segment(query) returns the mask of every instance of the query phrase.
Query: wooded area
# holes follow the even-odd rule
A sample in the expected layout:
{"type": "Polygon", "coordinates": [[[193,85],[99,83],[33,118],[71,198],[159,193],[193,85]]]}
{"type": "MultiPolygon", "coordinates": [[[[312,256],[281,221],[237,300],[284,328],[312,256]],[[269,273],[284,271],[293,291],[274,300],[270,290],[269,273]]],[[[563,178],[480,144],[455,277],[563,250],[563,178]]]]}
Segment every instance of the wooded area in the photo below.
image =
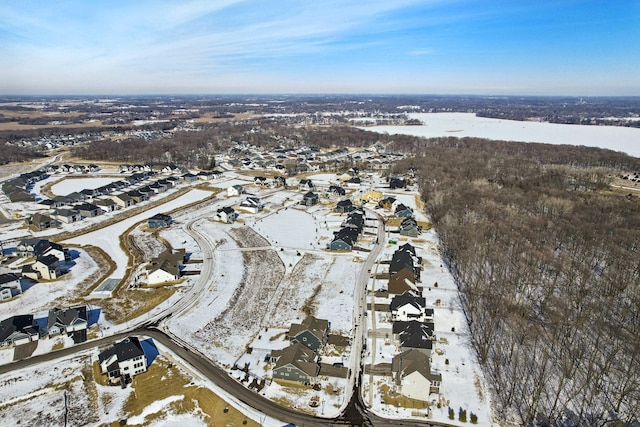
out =
{"type": "Polygon", "coordinates": [[[640,202],[637,195],[619,195],[606,191],[614,168],[624,166],[638,170],[638,160],[604,150],[450,138],[444,138],[416,144],[412,147],[417,157],[395,165],[396,173],[415,168],[425,203],[442,243],[443,255],[459,286],[461,299],[473,336],[473,344],[494,393],[501,416],[525,424],[548,425],[600,425],[613,420],[628,422],[638,419],[640,396],[640,202]]]}
{"type": "Polygon", "coordinates": [[[12,163],[16,163],[30,160],[47,156],[42,151],[35,148],[22,147],[5,144],[0,144],[0,165],[12,163]]]}
{"type": "Polygon", "coordinates": [[[228,150],[236,140],[263,147],[296,146],[300,143],[320,147],[384,145],[387,150],[412,154],[412,158],[397,163],[391,172],[400,174],[414,168],[428,212],[441,239],[443,256],[459,286],[461,299],[473,336],[473,344],[492,389],[499,417],[525,424],[564,426],[573,425],[600,425],[619,420],[625,422],[639,419],[640,383],[640,197],[608,191],[611,179],[622,171],[640,171],[640,160],[615,151],[583,147],[482,140],[474,138],[439,138],[427,140],[409,136],[375,134],[348,127],[293,127],[267,121],[251,124],[218,123],[201,132],[176,132],[172,137],[150,141],[140,140],[102,141],[79,147],[73,153],[88,160],[108,160],[139,163],[175,163],[190,167],[206,167],[212,155],[228,150]]]}
{"type": "Polygon", "coordinates": [[[207,125],[205,129],[197,132],[178,131],[167,137],[155,140],[145,140],[141,138],[131,138],[120,140],[105,140],[95,141],[90,144],[76,147],[73,151],[74,156],[91,161],[112,161],[130,163],[167,164],[171,163],[190,168],[198,168],[205,169],[209,167],[211,156],[229,150],[235,142],[242,142],[267,149],[279,146],[290,147],[297,147],[302,144],[324,148],[333,146],[346,147],[368,146],[380,139],[380,135],[347,126],[339,126],[327,128],[298,128],[267,120],[262,120],[259,125],[253,124],[239,124],[223,122],[207,125]]]}

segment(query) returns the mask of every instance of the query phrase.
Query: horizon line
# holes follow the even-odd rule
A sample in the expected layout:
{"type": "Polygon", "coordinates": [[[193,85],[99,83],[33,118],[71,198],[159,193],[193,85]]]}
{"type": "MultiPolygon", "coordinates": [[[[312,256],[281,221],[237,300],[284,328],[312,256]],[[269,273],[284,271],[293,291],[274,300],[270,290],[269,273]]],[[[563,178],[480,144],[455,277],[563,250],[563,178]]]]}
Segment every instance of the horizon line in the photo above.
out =
{"type": "Polygon", "coordinates": [[[640,98],[640,95],[561,95],[505,94],[493,94],[489,93],[483,94],[427,93],[418,93],[414,94],[402,93],[368,93],[364,92],[360,93],[320,92],[278,93],[253,93],[249,92],[241,93],[217,93],[213,92],[193,93],[177,93],[114,93],[76,94],[72,93],[64,94],[0,94],[0,98],[32,98],[36,97],[51,98],[71,97],[80,98],[137,97],[193,97],[197,96],[212,97],[320,97],[376,97],[380,98],[385,97],[434,97],[438,96],[443,97],[473,97],[478,98],[489,97],[512,98],[618,98],[625,98],[629,99],[640,98]]]}

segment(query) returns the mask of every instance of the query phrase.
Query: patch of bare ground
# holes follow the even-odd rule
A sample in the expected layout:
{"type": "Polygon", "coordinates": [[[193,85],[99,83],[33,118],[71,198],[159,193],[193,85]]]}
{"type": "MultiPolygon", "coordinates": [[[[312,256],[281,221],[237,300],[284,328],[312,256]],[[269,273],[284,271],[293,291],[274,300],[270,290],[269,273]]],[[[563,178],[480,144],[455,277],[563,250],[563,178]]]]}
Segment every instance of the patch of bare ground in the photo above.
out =
{"type": "Polygon", "coordinates": [[[172,296],[178,289],[174,287],[161,287],[159,288],[124,288],[119,290],[115,296],[109,299],[90,300],[91,303],[100,306],[105,317],[109,321],[116,324],[120,324],[128,321],[143,315],[172,296]]]}
{"type": "MultiPolygon", "coordinates": [[[[129,417],[141,414],[152,403],[174,396],[180,396],[180,399],[174,401],[157,412],[147,415],[144,420],[144,425],[163,420],[168,414],[200,414],[209,425],[248,426],[257,426],[258,424],[227,404],[224,400],[210,390],[193,384],[190,377],[178,367],[165,359],[158,357],[150,367],[148,371],[135,377],[131,386],[136,392],[131,394],[124,407],[124,413],[129,417]]],[[[111,426],[118,426],[116,422],[111,426]]]]}
{"type": "Polygon", "coordinates": [[[305,317],[313,315],[315,313],[316,307],[315,300],[321,289],[321,284],[318,284],[314,289],[313,294],[306,300],[301,309],[301,310],[305,317]]]}
{"type": "Polygon", "coordinates": [[[382,384],[379,388],[380,393],[381,397],[385,404],[390,405],[394,407],[399,407],[417,409],[424,409],[429,408],[430,405],[429,402],[413,399],[409,398],[398,393],[394,391],[390,388],[388,384],[382,384]]]}
{"type": "Polygon", "coordinates": [[[157,230],[145,232],[147,226],[141,226],[141,227],[132,231],[128,237],[128,247],[136,252],[134,259],[133,265],[137,265],[142,261],[148,261],[157,256],[171,246],[166,240],[160,237],[157,230]]]}

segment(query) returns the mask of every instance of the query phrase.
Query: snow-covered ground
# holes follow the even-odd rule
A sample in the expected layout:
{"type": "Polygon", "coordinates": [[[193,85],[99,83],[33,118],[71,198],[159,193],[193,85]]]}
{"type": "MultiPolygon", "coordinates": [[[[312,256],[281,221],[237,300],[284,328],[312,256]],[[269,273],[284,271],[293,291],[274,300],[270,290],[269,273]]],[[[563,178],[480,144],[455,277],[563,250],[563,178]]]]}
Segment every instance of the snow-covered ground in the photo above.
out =
{"type": "MultiPolygon", "coordinates": [[[[197,231],[211,241],[215,247],[212,284],[188,312],[177,318],[173,315],[168,329],[222,366],[239,379],[245,376],[243,372],[230,370],[235,365],[249,364],[252,377],[271,378],[273,366],[265,363],[264,358],[273,349],[281,349],[289,344],[282,337],[292,323],[299,323],[306,315],[304,310],[331,322],[332,332],[349,336],[353,323],[353,304],[354,280],[361,264],[354,262],[355,253],[343,254],[328,253],[324,248],[345,217],[330,211],[331,204],[301,207],[302,193],[298,191],[285,191],[261,190],[252,188],[248,190],[257,195],[265,204],[265,209],[257,214],[241,213],[238,223],[231,225],[212,221],[206,215],[194,224],[197,231]],[[250,355],[246,351],[249,346],[254,348],[250,355]]],[[[324,382],[337,392],[323,397],[324,404],[315,408],[308,407],[310,398],[319,393],[313,390],[297,389],[293,394],[290,388],[272,382],[260,392],[268,397],[281,402],[284,398],[289,405],[328,416],[337,415],[344,404],[346,395],[344,379],[327,378],[324,382]]],[[[179,247],[184,241],[182,234],[171,231],[161,235],[175,247],[179,247]]],[[[347,360],[350,356],[348,348],[339,358],[347,360]]],[[[198,259],[203,256],[195,249],[191,257],[198,259]]],[[[176,222],[182,222],[187,220],[177,215],[176,222]]]]}
{"type": "Polygon", "coordinates": [[[626,127],[553,124],[544,122],[515,121],[489,118],[476,117],[474,113],[409,113],[408,117],[420,120],[423,126],[379,126],[365,127],[364,129],[381,133],[400,134],[428,137],[441,137],[445,136],[462,137],[476,137],[497,140],[503,140],[557,144],[580,145],[610,149],[616,151],[621,151],[635,157],[640,157],[640,129],[626,127]]]}
{"type": "MultiPolygon", "coordinates": [[[[202,412],[176,414],[172,411],[168,404],[184,397],[175,389],[176,394],[146,406],[137,414],[125,414],[125,403],[136,390],[131,386],[126,388],[103,386],[92,380],[84,381],[85,376],[91,375],[92,364],[97,360],[99,350],[95,349],[78,353],[72,356],[41,363],[33,367],[16,370],[0,376],[0,426],[21,425],[38,426],[65,425],[65,397],[69,425],[108,425],[130,415],[127,424],[144,424],[146,416],[152,414],[161,415],[148,426],[162,426],[198,427],[207,425],[202,412]]],[[[160,355],[156,357],[153,363],[158,364],[162,360],[173,363],[174,368],[192,379],[191,385],[208,388],[232,406],[256,422],[269,427],[282,426],[282,422],[269,418],[245,405],[238,399],[227,394],[213,383],[183,364],[173,353],[159,343],[155,343],[160,355]]]]}
{"type": "MultiPolygon", "coordinates": [[[[242,212],[234,225],[212,221],[217,207],[237,205],[245,196],[228,197],[222,192],[204,208],[186,210],[172,215],[175,223],[158,234],[174,248],[185,248],[197,262],[186,267],[193,271],[201,270],[204,263],[213,263],[210,277],[189,276],[176,294],[152,311],[156,313],[172,305],[198,281],[205,280],[204,289],[191,307],[180,315],[172,316],[167,325],[169,331],[213,360],[238,379],[244,376],[243,372],[230,368],[248,363],[251,376],[270,379],[273,366],[264,361],[271,350],[284,348],[289,343],[283,338],[292,323],[298,323],[309,314],[331,321],[332,333],[349,337],[357,317],[354,312],[354,285],[366,252],[332,253],[325,249],[346,216],[332,212],[332,207],[340,198],[322,198],[320,204],[310,207],[300,205],[304,191],[257,188],[248,177],[235,176],[212,184],[220,188],[241,182],[250,193],[262,199],[266,209],[256,214],[242,212]],[[210,260],[186,230],[191,223],[194,230],[216,248],[210,260]]],[[[430,231],[415,239],[394,239],[401,243],[410,240],[424,260],[423,282],[426,302],[435,308],[436,335],[439,339],[433,358],[433,368],[443,374],[441,391],[445,404],[440,410],[434,406],[431,412],[433,419],[449,422],[445,405],[464,408],[478,415],[480,425],[490,425],[490,404],[482,375],[468,342],[468,332],[453,280],[440,263],[437,235],[430,231]]],[[[327,377],[320,380],[322,391],[284,386],[273,381],[259,392],[267,397],[316,415],[336,416],[346,404],[346,379],[327,377]],[[319,398],[322,404],[314,408],[308,404],[312,398],[319,398]]],[[[156,213],[165,212],[206,198],[211,192],[193,189],[183,196],[103,229],[68,240],[65,244],[98,246],[111,256],[117,267],[111,277],[123,277],[129,260],[120,247],[118,237],[126,230],[156,213]]],[[[76,261],[77,274],[49,284],[37,284],[13,301],[3,304],[9,314],[41,311],[45,306],[68,296],[83,279],[96,269],[95,262],[81,255],[76,261]]],[[[425,417],[407,408],[403,409],[381,403],[378,386],[390,383],[388,378],[375,376],[371,399],[372,410],[386,417],[425,417]]],[[[369,338],[370,359],[375,355],[375,363],[390,362],[397,349],[378,342],[375,350],[369,338]]],[[[347,365],[353,349],[347,346],[343,349],[327,348],[323,358],[326,363],[341,362],[347,365]]],[[[413,207],[419,220],[424,220],[416,206],[416,192],[394,192],[397,201],[413,207]]],[[[200,418],[181,415],[168,419],[176,425],[202,425],[200,418]]],[[[310,177],[320,185],[338,181],[334,174],[317,174],[310,177]]],[[[369,314],[369,319],[375,318],[381,328],[389,321],[383,313],[369,314]]],[[[396,245],[387,245],[380,259],[390,259],[396,245]]],[[[364,401],[369,402],[369,376],[364,375],[364,401]]],[[[116,332],[126,325],[102,325],[103,332],[116,332]]],[[[149,242],[149,256],[155,255],[162,248],[155,242],[149,242]]],[[[37,348],[36,353],[45,352],[55,344],[48,341],[37,348]]],[[[380,180],[376,177],[372,183],[365,184],[359,192],[377,186],[380,180]]],[[[8,352],[0,351],[0,361],[7,363],[11,357],[8,352]]],[[[361,239],[361,247],[372,243],[370,235],[361,239]]],[[[381,287],[370,278],[370,288],[381,287]]],[[[134,229],[133,235],[144,233],[139,229],[134,229]]]]}
{"type": "Polygon", "coordinates": [[[114,224],[87,234],[82,235],[63,242],[62,244],[84,245],[89,244],[103,249],[111,258],[116,263],[116,268],[110,277],[117,278],[122,278],[126,271],[128,260],[127,256],[120,247],[119,238],[127,229],[139,222],[145,220],[158,213],[164,213],[200,200],[202,200],[211,195],[211,193],[204,190],[192,189],[187,193],[175,199],[114,224]]]}
{"type": "MultiPolygon", "coordinates": [[[[391,378],[387,376],[375,375],[371,377],[367,374],[363,375],[363,400],[376,413],[387,418],[414,418],[424,420],[428,412],[431,420],[460,425],[466,424],[457,420],[459,408],[466,409],[469,417],[471,412],[478,416],[478,425],[492,425],[491,405],[488,388],[470,343],[470,335],[464,314],[460,306],[457,288],[450,273],[443,265],[439,251],[439,239],[434,230],[428,230],[416,238],[400,236],[396,234],[387,232],[387,241],[392,240],[397,244],[387,244],[378,260],[390,260],[398,246],[408,242],[416,248],[417,255],[423,258],[423,269],[421,273],[421,284],[424,288],[422,295],[426,301],[427,307],[434,309],[434,330],[436,337],[432,353],[431,370],[442,374],[442,383],[439,396],[434,394],[429,396],[430,410],[398,407],[383,403],[381,386],[392,386],[391,378]],[[455,420],[450,420],[447,413],[450,406],[455,412],[455,420]]],[[[391,341],[379,338],[374,341],[370,336],[367,341],[368,352],[365,364],[391,363],[394,356],[401,352],[391,341]]],[[[411,207],[417,220],[422,221],[428,220],[416,205],[416,192],[394,192],[389,194],[396,198],[398,203],[411,207]]],[[[369,310],[367,320],[371,330],[375,321],[377,330],[383,329],[392,330],[391,313],[376,311],[374,316],[369,310]]],[[[368,285],[370,291],[386,287],[387,281],[371,278],[368,285]]],[[[390,304],[391,298],[375,297],[376,304],[390,304]]],[[[388,270],[387,265],[377,264],[377,274],[388,270]]],[[[386,216],[391,214],[380,209],[380,213],[386,216]]]]}
{"type": "Polygon", "coordinates": [[[104,186],[121,179],[117,177],[94,177],[78,178],[75,177],[71,178],[66,178],[57,182],[51,186],[51,192],[56,195],[65,195],[85,189],[95,189],[104,186]]]}

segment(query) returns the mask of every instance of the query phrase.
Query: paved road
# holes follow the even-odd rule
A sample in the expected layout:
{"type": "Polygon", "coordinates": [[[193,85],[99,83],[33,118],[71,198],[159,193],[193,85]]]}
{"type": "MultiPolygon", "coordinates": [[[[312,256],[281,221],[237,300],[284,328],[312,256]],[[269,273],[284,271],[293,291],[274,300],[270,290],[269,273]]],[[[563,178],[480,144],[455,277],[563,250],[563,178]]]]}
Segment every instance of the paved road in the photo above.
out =
{"type": "Polygon", "coordinates": [[[366,320],[364,316],[366,309],[366,293],[369,274],[381,251],[385,241],[384,223],[381,216],[374,211],[366,209],[368,213],[377,216],[379,223],[376,244],[361,267],[356,282],[354,313],[353,355],[350,366],[352,374],[347,388],[352,391],[348,392],[349,402],[342,414],[335,418],[324,418],[307,415],[281,406],[246,387],[190,345],[156,327],[148,327],[160,324],[168,318],[188,310],[210,281],[215,245],[204,235],[199,233],[193,225],[203,217],[196,218],[185,224],[184,228],[196,241],[201,248],[204,256],[203,268],[200,278],[181,300],[166,310],[151,317],[143,324],[117,334],[0,366],[0,374],[48,361],[70,356],[76,353],[98,347],[109,345],[130,335],[146,335],[166,346],[181,359],[225,391],[247,405],[275,419],[301,426],[353,425],[360,426],[415,426],[446,425],[404,420],[385,419],[368,413],[360,391],[361,380],[363,373],[363,345],[366,341],[366,320]]]}

